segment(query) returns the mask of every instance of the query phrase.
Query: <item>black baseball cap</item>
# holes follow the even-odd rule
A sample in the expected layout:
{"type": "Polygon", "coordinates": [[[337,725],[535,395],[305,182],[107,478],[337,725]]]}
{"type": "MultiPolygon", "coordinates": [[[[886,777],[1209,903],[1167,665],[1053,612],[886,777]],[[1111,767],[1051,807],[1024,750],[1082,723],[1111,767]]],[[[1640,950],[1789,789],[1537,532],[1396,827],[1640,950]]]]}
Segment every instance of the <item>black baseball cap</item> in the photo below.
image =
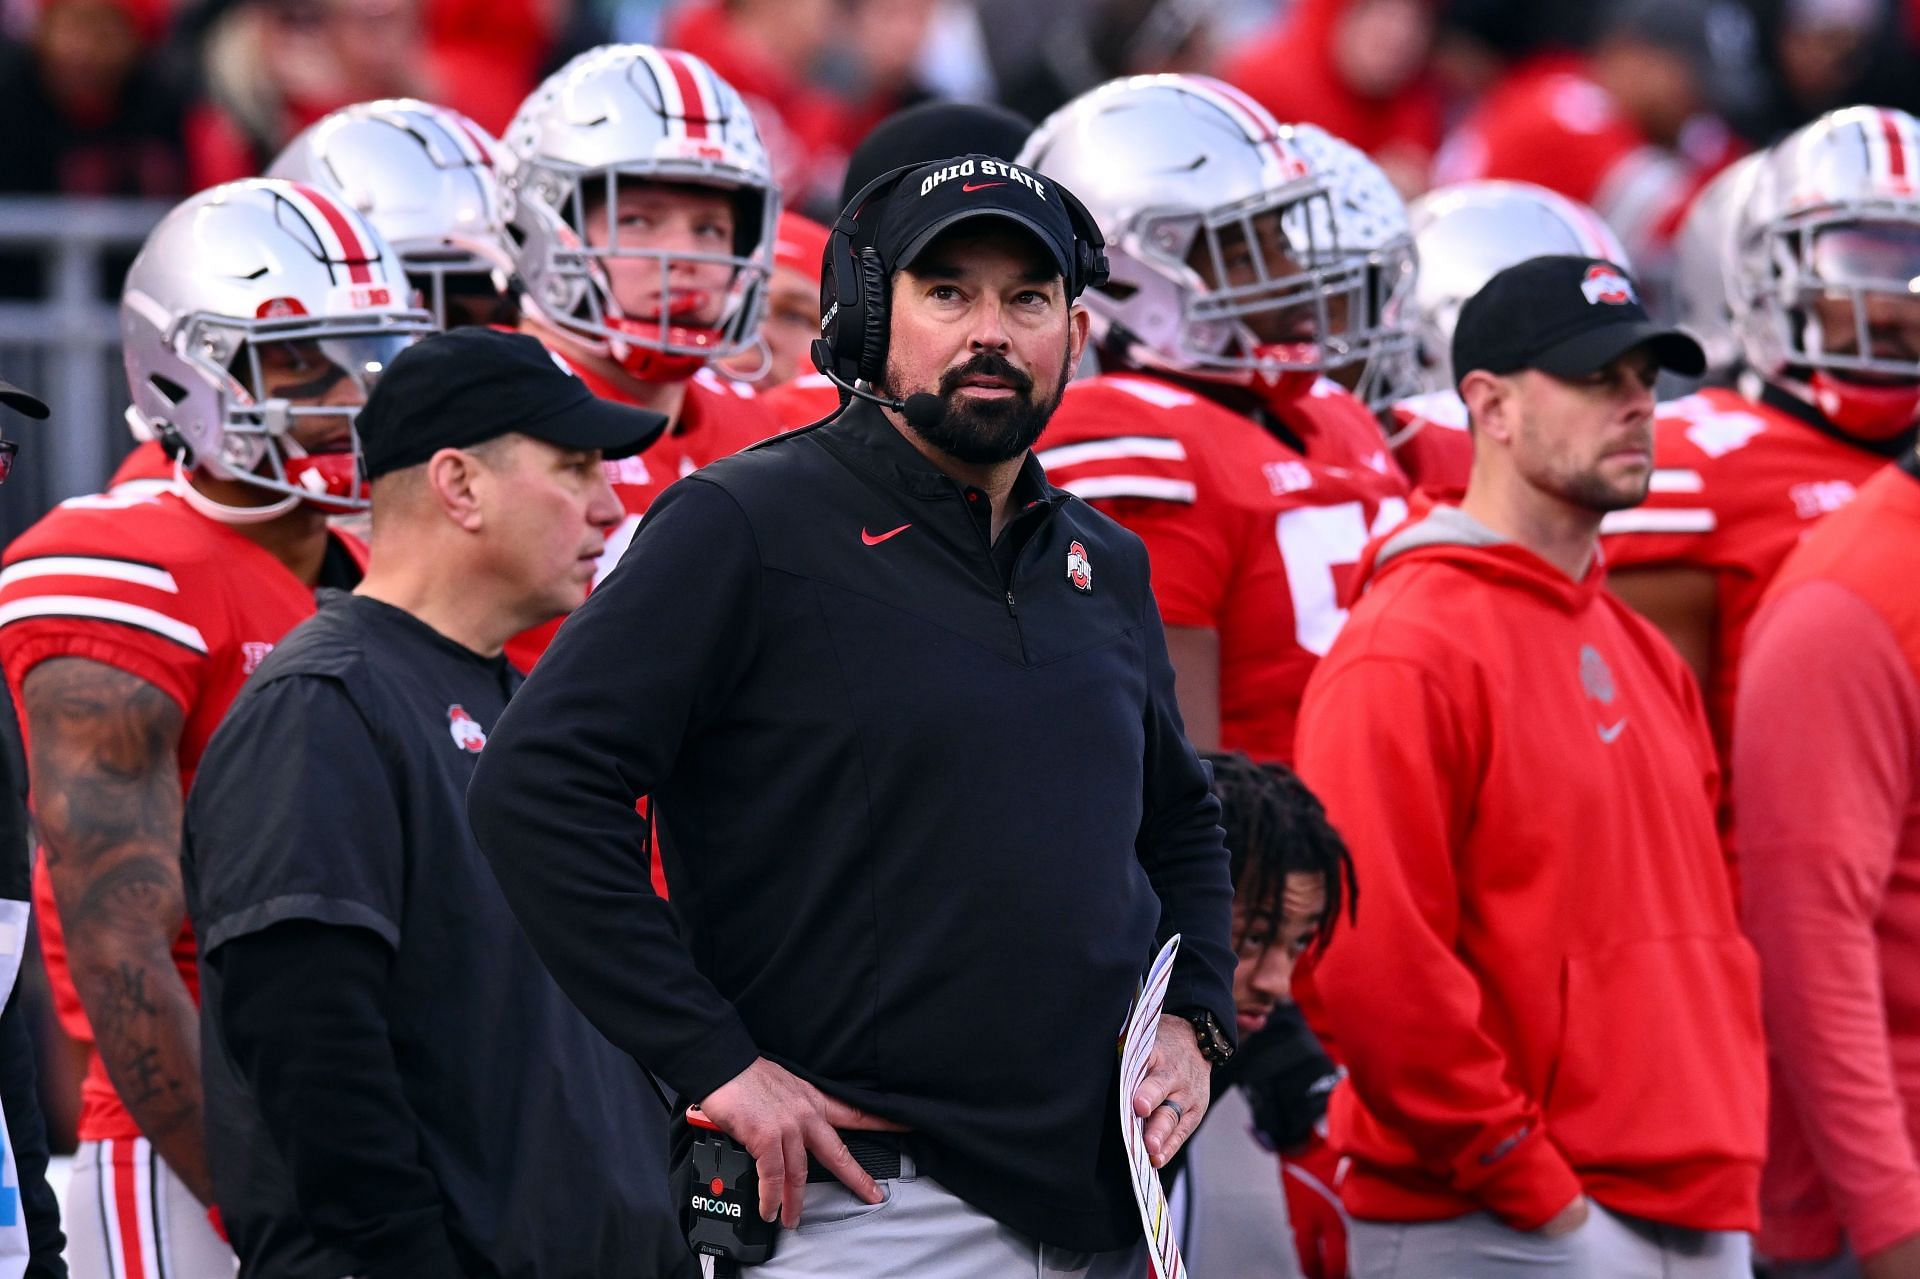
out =
{"type": "Polygon", "coordinates": [[[50,416],[50,410],[47,404],[35,396],[0,378],[0,405],[14,410],[34,419],[45,420],[50,416]]]}
{"type": "Polygon", "coordinates": [[[655,412],[599,398],[551,352],[532,336],[494,328],[465,327],[424,338],[397,355],[378,381],[355,421],[368,479],[426,462],[438,449],[468,447],[515,432],[567,449],[598,450],[612,460],[641,452],[663,433],[668,418],[655,412]]]}
{"type": "Polygon", "coordinates": [[[1625,268],[1603,259],[1572,255],[1535,257],[1499,272],[1460,308],[1451,351],[1456,382],[1475,369],[1502,375],[1530,368],[1568,379],[1590,375],[1637,346],[1648,346],[1660,367],[1692,378],[1703,374],[1707,363],[1701,346],[1685,332],[1653,323],[1639,299],[1637,289],[1625,268]]]}
{"type": "Polygon", "coordinates": [[[919,167],[898,184],[878,213],[874,244],[888,273],[909,267],[938,234],[965,220],[990,216],[1009,221],[1030,232],[1042,245],[1066,282],[1070,297],[1084,287],[1075,268],[1077,239],[1073,221],[1055,180],[1001,159],[976,154],[954,157],[919,167]]]}
{"type": "Polygon", "coordinates": [[[983,154],[1012,161],[1034,129],[1032,121],[1008,108],[993,104],[936,99],[907,107],[885,118],[852,150],[839,202],[842,208],[875,179],[894,170],[956,154],[983,154]]]}

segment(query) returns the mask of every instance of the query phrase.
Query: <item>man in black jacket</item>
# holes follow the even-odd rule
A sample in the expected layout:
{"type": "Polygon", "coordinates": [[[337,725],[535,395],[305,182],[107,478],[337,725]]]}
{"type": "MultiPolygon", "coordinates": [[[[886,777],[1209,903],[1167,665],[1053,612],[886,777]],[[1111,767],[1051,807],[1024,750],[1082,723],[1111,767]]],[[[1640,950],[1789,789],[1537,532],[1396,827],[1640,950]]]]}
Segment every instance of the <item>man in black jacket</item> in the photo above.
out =
{"type": "MultiPolygon", "coordinates": [[[[18,972],[27,941],[32,852],[27,811],[27,772],[22,739],[10,691],[0,683],[0,975],[4,975],[4,1010],[0,1012],[0,1114],[4,1114],[6,1142],[15,1166],[0,1182],[0,1270],[6,1270],[6,1258],[27,1257],[24,1279],[64,1279],[67,1274],[58,1200],[47,1182],[48,1140],[38,1095],[35,1046],[28,1028],[32,1010],[20,999],[18,972]]],[[[43,421],[50,415],[47,405],[32,395],[0,379],[0,406],[43,421]]],[[[0,438],[0,484],[8,477],[17,451],[17,443],[0,438]]]]}
{"type": "Polygon", "coordinates": [[[1140,1245],[1117,1119],[1116,1031],[1158,939],[1183,934],[1149,1075],[1131,1100],[1156,1163],[1170,1158],[1205,1113],[1209,1064],[1231,1053],[1230,875],[1205,770],[1185,739],[1140,542],[1048,481],[1030,452],[1084,346],[1088,317],[1073,300],[1104,268],[1097,233],[1051,180],[987,157],[963,157],[906,173],[849,208],[828,251],[826,336],[815,364],[872,384],[829,425],[782,437],[700,471],[666,492],[616,570],[569,623],[497,727],[468,794],[475,832],[522,924],[561,985],[610,1039],[640,1060],[753,1155],[761,1216],[788,1226],[760,1276],[1139,1274],[1140,1245]],[[673,909],[651,892],[637,795],[651,796],[673,909]]]}

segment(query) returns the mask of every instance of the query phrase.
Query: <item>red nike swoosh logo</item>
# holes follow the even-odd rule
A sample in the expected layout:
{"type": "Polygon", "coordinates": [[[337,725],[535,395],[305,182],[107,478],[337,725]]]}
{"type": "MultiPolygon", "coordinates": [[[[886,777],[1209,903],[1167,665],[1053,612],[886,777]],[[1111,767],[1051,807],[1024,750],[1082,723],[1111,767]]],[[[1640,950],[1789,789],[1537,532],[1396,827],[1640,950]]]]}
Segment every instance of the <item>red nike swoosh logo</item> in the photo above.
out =
{"type": "Polygon", "coordinates": [[[989,188],[1009,184],[1004,181],[998,181],[976,184],[963,184],[962,189],[964,193],[970,193],[989,188]]]}
{"type": "Polygon", "coordinates": [[[864,544],[870,547],[883,543],[912,527],[909,523],[877,535],[862,529],[861,538],[864,544]]]}

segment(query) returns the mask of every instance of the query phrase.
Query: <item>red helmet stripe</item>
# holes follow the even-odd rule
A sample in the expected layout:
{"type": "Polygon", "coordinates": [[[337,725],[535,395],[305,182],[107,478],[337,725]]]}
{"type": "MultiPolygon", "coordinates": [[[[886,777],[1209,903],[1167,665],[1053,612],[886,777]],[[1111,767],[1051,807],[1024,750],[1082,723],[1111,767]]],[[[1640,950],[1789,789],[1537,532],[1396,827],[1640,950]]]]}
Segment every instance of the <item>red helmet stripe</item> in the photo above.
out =
{"type": "Polygon", "coordinates": [[[343,262],[348,267],[350,281],[354,283],[371,283],[373,278],[370,264],[376,255],[371,247],[363,238],[353,220],[331,198],[310,185],[293,182],[292,188],[318,212],[341,247],[343,262]]]}
{"type": "Polygon", "coordinates": [[[1249,142],[1253,143],[1264,159],[1275,167],[1275,181],[1286,182],[1305,175],[1306,169],[1303,162],[1278,135],[1278,124],[1266,109],[1234,86],[1208,78],[1184,77],[1185,87],[1219,107],[1240,127],[1249,142]]]}
{"type": "Polygon", "coordinates": [[[700,82],[690,58],[676,51],[661,49],[661,54],[678,88],[688,137],[694,139],[708,138],[709,124],[714,122],[717,115],[700,82]]]}
{"type": "Polygon", "coordinates": [[[1906,133],[1895,113],[1885,110],[1876,112],[1885,143],[1889,178],[1898,189],[1910,188],[1915,176],[1914,158],[1910,151],[1906,133]]]}
{"type": "Polygon", "coordinates": [[[495,166],[492,151],[487,140],[472,121],[463,115],[449,111],[447,116],[472,145],[477,162],[484,167],[491,168],[495,166]]]}

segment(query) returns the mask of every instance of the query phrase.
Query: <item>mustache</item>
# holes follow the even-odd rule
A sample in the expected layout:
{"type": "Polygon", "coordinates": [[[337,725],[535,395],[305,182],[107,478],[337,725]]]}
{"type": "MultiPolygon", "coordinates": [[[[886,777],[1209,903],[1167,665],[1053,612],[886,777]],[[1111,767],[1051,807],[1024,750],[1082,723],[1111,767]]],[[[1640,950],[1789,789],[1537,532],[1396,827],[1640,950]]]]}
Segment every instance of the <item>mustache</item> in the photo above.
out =
{"type": "Polygon", "coordinates": [[[978,376],[994,377],[1004,382],[1023,398],[1030,398],[1033,387],[1032,378],[1014,366],[1002,356],[991,353],[981,353],[963,364],[950,369],[942,375],[939,384],[939,393],[942,398],[949,398],[956,392],[961,381],[969,377],[978,376]]]}

